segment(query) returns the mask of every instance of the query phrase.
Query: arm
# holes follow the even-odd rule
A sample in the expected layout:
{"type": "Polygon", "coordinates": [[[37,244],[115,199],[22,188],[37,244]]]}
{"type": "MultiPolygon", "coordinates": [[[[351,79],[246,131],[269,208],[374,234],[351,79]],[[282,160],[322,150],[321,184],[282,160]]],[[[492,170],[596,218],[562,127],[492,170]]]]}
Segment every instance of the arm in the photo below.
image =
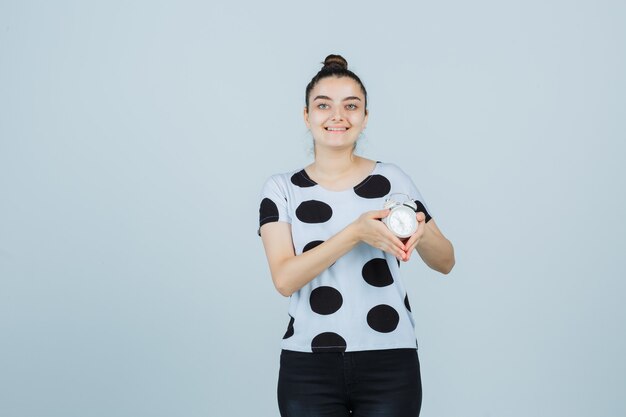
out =
{"type": "Polygon", "coordinates": [[[451,243],[441,232],[433,219],[426,223],[424,214],[420,212],[417,215],[419,225],[418,230],[407,242],[407,262],[414,248],[415,248],[422,259],[429,267],[444,274],[448,274],[455,265],[454,249],[451,243]]]}
{"type": "Polygon", "coordinates": [[[364,242],[388,252],[403,260],[406,256],[404,252],[405,246],[398,238],[391,233],[383,223],[377,220],[388,215],[388,210],[379,210],[365,213],[352,223],[324,242],[316,247],[299,255],[295,255],[291,232],[291,227],[288,223],[280,222],[267,223],[262,226],[260,231],[274,285],[281,295],[288,296],[300,289],[359,243],[364,242]]]}

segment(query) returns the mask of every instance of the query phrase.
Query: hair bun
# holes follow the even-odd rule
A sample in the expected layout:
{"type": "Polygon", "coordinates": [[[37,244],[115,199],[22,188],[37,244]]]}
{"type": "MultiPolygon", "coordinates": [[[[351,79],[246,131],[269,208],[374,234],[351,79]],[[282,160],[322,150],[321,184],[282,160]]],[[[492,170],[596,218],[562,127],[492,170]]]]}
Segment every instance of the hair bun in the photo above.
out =
{"type": "Polygon", "coordinates": [[[324,65],[323,69],[338,68],[338,69],[347,70],[348,66],[348,65],[347,61],[341,56],[332,54],[327,56],[323,64],[324,65]]]}

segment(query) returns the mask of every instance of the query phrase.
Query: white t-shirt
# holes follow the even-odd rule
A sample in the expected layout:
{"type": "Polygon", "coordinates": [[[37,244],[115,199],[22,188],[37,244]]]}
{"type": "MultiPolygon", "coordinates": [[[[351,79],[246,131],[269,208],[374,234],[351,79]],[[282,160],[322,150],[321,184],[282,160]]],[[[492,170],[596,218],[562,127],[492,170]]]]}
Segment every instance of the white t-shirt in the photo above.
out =
{"type": "MultiPolygon", "coordinates": [[[[413,320],[406,291],[400,279],[400,262],[393,256],[362,242],[291,296],[289,311],[290,320],[281,345],[283,349],[303,352],[354,351],[417,347],[413,320]]],[[[266,181],[261,194],[259,227],[266,223],[278,221],[290,223],[293,242],[296,255],[312,249],[340,231],[366,211],[382,209],[385,197],[392,193],[404,193],[417,202],[418,210],[424,212],[428,222],[431,218],[419,192],[411,180],[400,168],[393,164],[377,162],[371,174],[355,187],[341,191],[326,190],[311,179],[304,170],[274,175],[266,181]]]]}

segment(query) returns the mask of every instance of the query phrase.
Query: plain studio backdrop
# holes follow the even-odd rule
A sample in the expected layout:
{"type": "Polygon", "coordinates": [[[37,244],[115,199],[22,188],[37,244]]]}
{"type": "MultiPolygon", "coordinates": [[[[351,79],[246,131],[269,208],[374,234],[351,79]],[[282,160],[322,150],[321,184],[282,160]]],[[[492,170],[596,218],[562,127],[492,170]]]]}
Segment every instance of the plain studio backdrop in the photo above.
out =
{"type": "Polygon", "coordinates": [[[371,105],[368,129],[358,148],[361,155],[399,165],[416,181],[441,229],[456,246],[457,265],[448,277],[432,272],[416,257],[402,269],[415,315],[424,388],[423,417],[626,416],[626,331],[624,255],[626,169],[626,7],[623,1],[555,0],[408,2],[268,2],[136,1],[132,2],[0,1],[0,415],[4,417],[277,416],[276,387],[280,341],[288,323],[287,300],[274,290],[257,230],[259,189],[270,174],[302,168],[311,161],[311,140],[302,121],[305,87],[328,53],[341,53],[367,86],[371,105]]]}

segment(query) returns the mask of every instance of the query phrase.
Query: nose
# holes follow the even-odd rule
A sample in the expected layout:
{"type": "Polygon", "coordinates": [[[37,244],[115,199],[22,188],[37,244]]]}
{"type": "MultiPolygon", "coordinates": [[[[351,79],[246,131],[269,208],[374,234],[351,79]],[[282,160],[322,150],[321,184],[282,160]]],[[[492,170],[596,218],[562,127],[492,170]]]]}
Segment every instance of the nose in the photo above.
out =
{"type": "Polygon", "coordinates": [[[336,106],[332,115],[331,120],[336,121],[342,120],[343,119],[343,115],[341,106],[336,106]]]}

